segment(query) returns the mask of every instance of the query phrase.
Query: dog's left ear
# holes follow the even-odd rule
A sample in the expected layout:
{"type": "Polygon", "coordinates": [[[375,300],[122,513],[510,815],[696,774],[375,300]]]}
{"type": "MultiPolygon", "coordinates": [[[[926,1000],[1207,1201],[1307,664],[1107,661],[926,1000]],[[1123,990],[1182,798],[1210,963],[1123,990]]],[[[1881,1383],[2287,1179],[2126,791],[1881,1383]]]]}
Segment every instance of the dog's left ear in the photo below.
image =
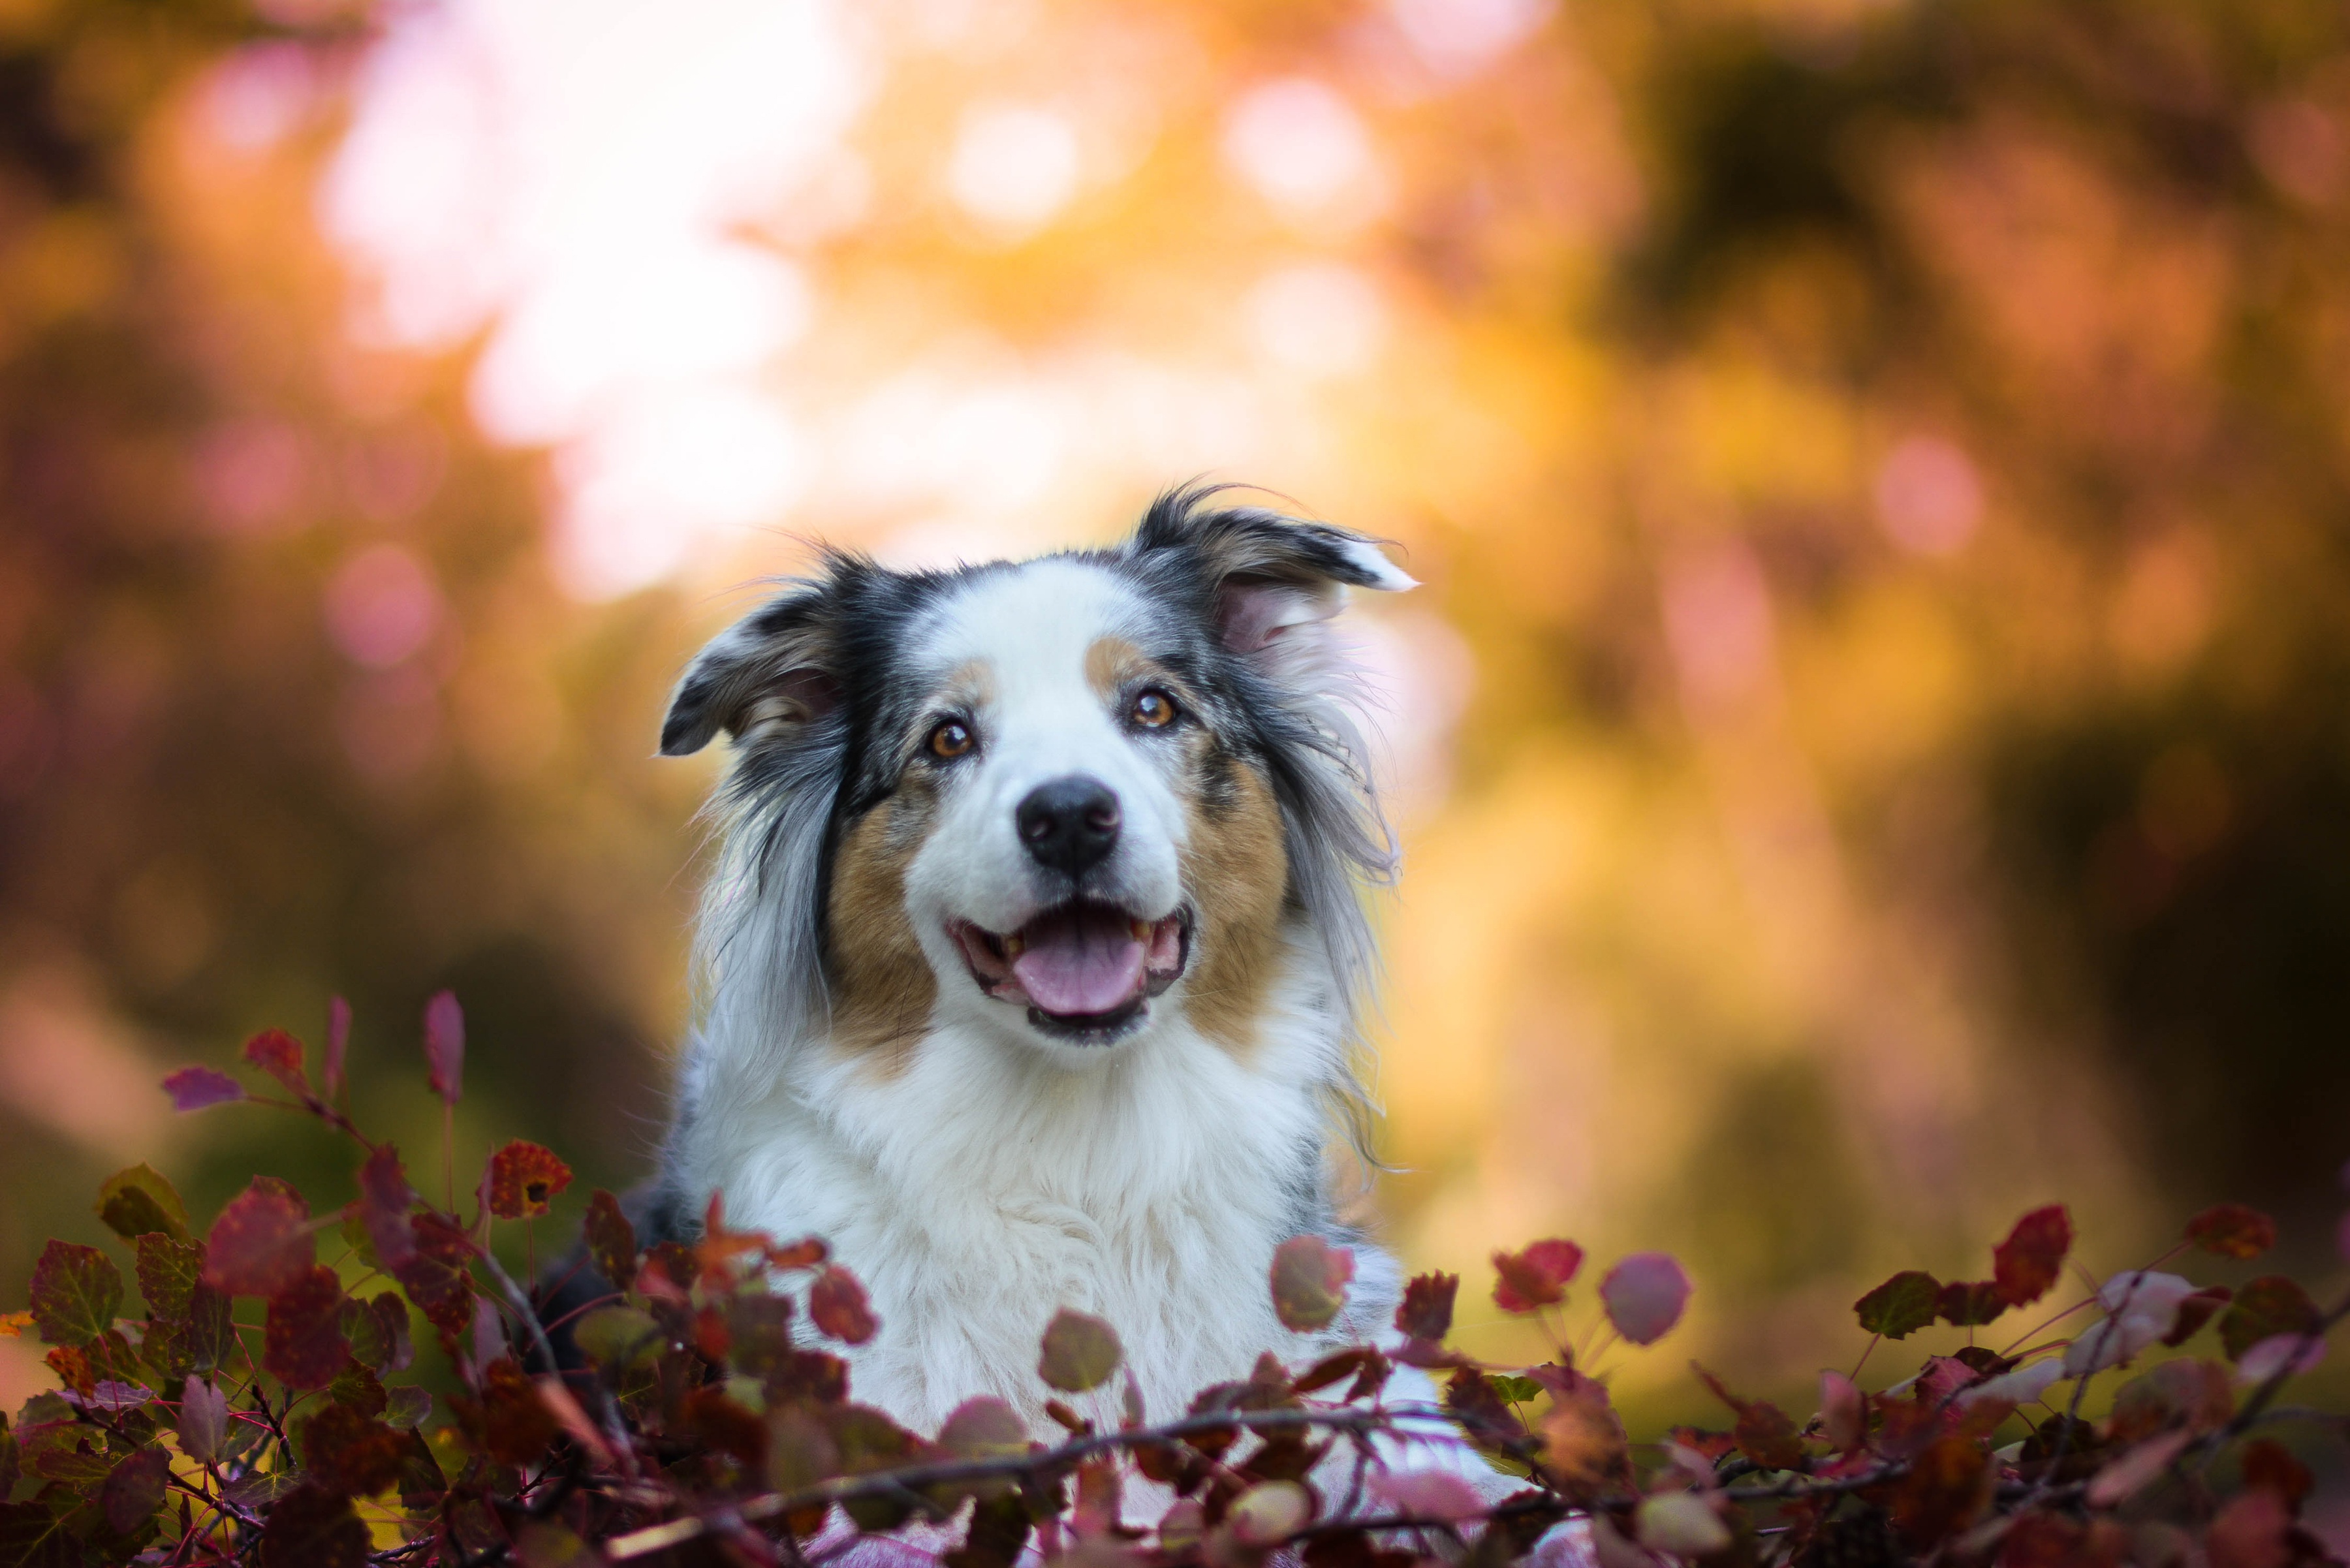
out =
{"type": "Polygon", "coordinates": [[[1418,586],[1415,580],[1391,563],[1370,538],[1325,524],[1304,521],[1259,508],[1211,509],[1204,504],[1211,492],[1175,492],[1155,504],[1139,529],[1131,547],[1139,559],[1164,552],[1179,556],[1212,586],[1218,630],[1224,646],[1276,678],[1294,679],[1318,666],[1326,648],[1322,626],[1343,608],[1349,586],[1398,593],[1418,586]]]}

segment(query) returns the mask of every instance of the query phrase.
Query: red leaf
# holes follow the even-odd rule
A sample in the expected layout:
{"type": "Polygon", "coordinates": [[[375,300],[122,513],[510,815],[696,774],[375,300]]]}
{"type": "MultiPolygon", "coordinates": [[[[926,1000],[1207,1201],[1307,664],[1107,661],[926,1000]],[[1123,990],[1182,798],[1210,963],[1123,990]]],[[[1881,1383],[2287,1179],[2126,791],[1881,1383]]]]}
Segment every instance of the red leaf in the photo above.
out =
{"type": "Polygon", "coordinates": [[[280,1182],[260,1177],[221,1212],[207,1238],[203,1282],[226,1294],[271,1296],[303,1277],[315,1261],[314,1240],[306,1224],[310,1218],[306,1205],[280,1182]]]}
{"type": "Polygon", "coordinates": [[[162,1088],[171,1098],[175,1110],[183,1113],[244,1099],[246,1092],[238,1082],[215,1069],[198,1065],[185,1067],[171,1074],[162,1080],[162,1088]]]}
{"type": "Polygon", "coordinates": [[[259,1033],[246,1042],[241,1053],[246,1064],[273,1076],[297,1096],[309,1097],[311,1091],[304,1066],[304,1048],[299,1041],[283,1030],[272,1028],[259,1033]]]}
{"type": "Polygon", "coordinates": [[[1045,1329],[1041,1343],[1039,1375],[1049,1386],[1065,1392],[1078,1393],[1097,1387],[1108,1379],[1122,1360],[1122,1346],[1113,1328],[1101,1319],[1064,1308],[1057,1312],[1045,1329]]]}
{"type": "Polygon", "coordinates": [[[441,1217],[430,1212],[414,1215],[410,1221],[414,1245],[408,1262],[390,1271],[414,1303],[435,1326],[452,1335],[463,1332],[472,1319],[473,1284],[468,1268],[474,1251],[466,1234],[441,1217]]]}
{"type": "Polygon", "coordinates": [[[32,1275],[30,1306],[43,1343],[76,1348],[91,1343],[110,1329],[122,1300],[124,1283],[119,1268],[98,1249],[51,1240],[46,1245],[32,1275]]]}
{"type": "Polygon", "coordinates": [[[2289,1537],[2293,1522],[2285,1502],[2273,1490],[2260,1488],[2246,1490],[2229,1501],[2212,1521],[2206,1542],[2211,1568],[2283,1568],[2294,1556],[2289,1537]]]}
{"type": "Polygon", "coordinates": [[[359,1179],[360,1214],[380,1266],[395,1275],[415,1252],[415,1243],[409,1215],[415,1200],[393,1144],[380,1144],[362,1165],[359,1179]]]}
{"type": "Polygon", "coordinates": [[[2219,1285],[2203,1288],[2180,1300],[2172,1328],[2160,1342],[2167,1346],[2177,1347],[2199,1332],[2218,1312],[2231,1301],[2233,1293],[2229,1287],[2219,1285]]]}
{"type": "Polygon", "coordinates": [[[1944,1322],[1955,1326],[1980,1326],[1993,1322],[2007,1310],[2007,1303],[2000,1296],[1996,1281],[1952,1282],[1943,1285],[1937,1298],[1937,1315],[1944,1322]]]}
{"type": "Polygon", "coordinates": [[[313,1389],[327,1386],[348,1360],[348,1346],[340,1325],[344,1294],[335,1272],[324,1267],[314,1267],[271,1296],[265,1315],[264,1368],[293,1389],[313,1389]]]}
{"type": "Polygon", "coordinates": [[[1565,1286],[1573,1281],[1584,1258],[1583,1249],[1570,1241],[1552,1239],[1536,1241],[1519,1252],[1496,1251],[1492,1258],[1499,1277],[1493,1292],[1493,1301],[1506,1312],[1523,1313],[1564,1301],[1565,1286]]]}
{"type": "Polygon", "coordinates": [[[584,1241],[598,1271],[619,1290],[625,1291],[631,1285],[636,1272],[638,1246],[634,1230],[615,1196],[606,1189],[592,1190],[583,1228],[584,1241]]]}
{"type": "Polygon", "coordinates": [[[2312,1491],[2315,1479],[2312,1470],[2281,1444],[2271,1438],[2257,1438],[2246,1444],[2241,1459],[2243,1486],[2248,1490],[2265,1489],[2274,1491],[2290,1507],[2297,1509],[2312,1491]]]}
{"type": "Polygon", "coordinates": [[[765,1264],[770,1270],[784,1271],[820,1267],[828,1261],[830,1254],[828,1244],[821,1239],[811,1237],[783,1246],[771,1246],[766,1253],[765,1264]]]}
{"type": "Polygon", "coordinates": [[[536,1143],[515,1139],[495,1153],[490,1162],[487,1185],[490,1211],[499,1219],[518,1220],[542,1217],[549,1213],[548,1199],[566,1189],[573,1178],[570,1168],[553,1152],[536,1143]]]}
{"type": "Polygon", "coordinates": [[[1941,1282],[1923,1271],[1904,1271],[1890,1278],[1853,1303],[1860,1327],[1867,1332],[1898,1340],[1933,1323],[1939,1307],[1941,1282]]]}
{"type": "Polygon", "coordinates": [[[1769,1401],[1748,1401],[1731,1393],[1714,1374],[1693,1361],[1692,1369],[1712,1392],[1738,1415],[1731,1435],[1742,1454],[1763,1469],[1791,1469],[1800,1468],[1805,1459],[1799,1430],[1789,1417],[1769,1401]]]}
{"type": "Polygon", "coordinates": [[[2039,1299],[2055,1283],[2074,1236],[2068,1211],[2060,1204],[2035,1210],[2020,1220],[2006,1240],[1994,1250],[1994,1284],[2002,1300],[2011,1307],[2025,1305],[2039,1299]]]}
{"type": "Polygon", "coordinates": [[[302,1424],[304,1466],[312,1480],[332,1490],[348,1495],[366,1496],[384,1490],[399,1479],[408,1458],[409,1446],[406,1435],[351,1406],[329,1403],[302,1424]]]}
{"type": "Polygon", "coordinates": [[[1938,1438],[1913,1460],[1910,1471],[1896,1487],[1892,1512],[1900,1531],[1918,1549],[1930,1548],[1970,1522],[1989,1500],[1991,1477],[1983,1447],[1971,1439],[1954,1436],[1938,1438]]]}
{"type": "Polygon", "coordinates": [[[1269,1272],[1272,1296],[1279,1321],[1294,1333],[1312,1333],[1326,1327],[1343,1308],[1357,1263],[1350,1249],[1331,1246],[1317,1235],[1301,1234],[1284,1241],[1275,1249],[1269,1272]]]}
{"type": "Polygon", "coordinates": [[[1407,1283],[1395,1317],[1395,1327],[1409,1338],[1439,1343],[1448,1335],[1451,1324],[1459,1279],[1457,1275],[1434,1272],[1415,1277],[1407,1283]]]}
{"type": "Polygon", "coordinates": [[[430,1088],[448,1104],[454,1105],[461,1096],[465,1024],[462,1009],[452,992],[445,990],[434,994],[428,1002],[424,1013],[425,1050],[428,1061],[430,1088]]]}
{"type": "Polygon", "coordinates": [[[878,1327],[861,1283],[846,1269],[836,1265],[826,1268],[809,1288],[808,1307],[811,1319],[822,1333],[850,1345],[861,1345],[871,1338],[878,1327]]]}
{"type": "Polygon", "coordinates": [[[368,1527],[357,1516],[348,1499],[306,1483],[271,1506],[262,1539],[261,1568],[365,1568],[372,1544],[368,1527]]]}
{"type": "Polygon", "coordinates": [[[1601,1300],[1610,1322],[1626,1341],[1644,1346],[1655,1343],[1679,1322],[1692,1290],[1689,1276],[1676,1259],[1668,1253],[1652,1251],[1628,1255],[1612,1268],[1600,1283],[1601,1300]]]}
{"type": "Polygon", "coordinates": [[[2256,1258],[2274,1245],[2277,1234],[2275,1221],[2266,1214],[2240,1203],[2220,1203],[2204,1210],[2189,1220],[2184,1236],[2205,1251],[2220,1256],[2241,1261],[2256,1258]]]}

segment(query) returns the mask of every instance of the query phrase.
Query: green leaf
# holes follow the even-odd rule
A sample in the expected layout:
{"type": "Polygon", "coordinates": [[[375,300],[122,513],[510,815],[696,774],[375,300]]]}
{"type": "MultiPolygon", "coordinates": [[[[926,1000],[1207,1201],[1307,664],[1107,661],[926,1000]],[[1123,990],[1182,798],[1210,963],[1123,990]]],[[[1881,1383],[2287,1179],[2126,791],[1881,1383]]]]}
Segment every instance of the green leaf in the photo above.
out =
{"type": "Polygon", "coordinates": [[[1487,1382],[1503,1399],[1514,1403],[1520,1403],[1533,1399],[1542,1392],[1541,1386],[1533,1379],[1520,1376],[1503,1374],[1492,1374],[1487,1376],[1487,1382]]]}
{"type": "Polygon", "coordinates": [[[97,1249],[51,1240],[36,1265],[31,1282],[31,1308],[43,1343],[77,1347],[89,1344],[110,1327],[123,1300],[123,1279],[118,1267],[97,1249]]]}
{"type": "Polygon", "coordinates": [[[1114,1330],[1103,1320],[1064,1308],[1051,1320],[1042,1338],[1039,1374],[1048,1386],[1066,1392],[1085,1392],[1099,1386],[1107,1380],[1122,1360],[1122,1347],[1114,1330]]]}
{"type": "Polygon", "coordinates": [[[1920,1271],[1905,1271],[1891,1277],[1854,1303],[1860,1326],[1866,1331],[1898,1340],[1935,1322],[1940,1295],[1940,1283],[1932,1274],[1920,1271]]]}
{"type": "Polygon", "coordinates": [[[14,1568],[80,1568],[88,1560],[80,1542],[66,1530],[64,1515],[38,1500],[21,1503],[0,1504],[0,1563],[14,1568]]]}
{"type": "Polygon", "coordinates": [[[139,1235],[134,1244],[136,1252],[135,1272],[151,1322],[185,1323],[190,1315],[192,1298],[202,1276],[203,1250],[183,1239],[152,1231],[139,1235]]]}
{"type": "Polygon", "coordinates": [[[639,1309],[617,1304],[593,1309],[576,1321],[572,1337],[581,1353],[600,1366],[627,1368],[641,1365],[652,1359],[669,1341],[650,1315],[639,1309]]]}
{"type": "Polygon", "coordinates": [[[101,1187],[96,1210],[103,1222],[126,1240],[134,1241],[143,1235],[159,1232],[178,1242],[187,1242],[192,1234],[184,1204],[170,1182],[143,1162],[114,1174],[101,1187]]]}
{"type": "Polygon", "coordinates": [[[2241,1288],[2220,1320],[2219,1331],[2223,1349],[2230,1361],[2239,1361],[2251,1346],[2278,1334],[2308,1333],[2320,1321],[2320,1313],[2303,1288],[2297,1282],[2282,1275],[2259,1277],[2241,1288]]]}

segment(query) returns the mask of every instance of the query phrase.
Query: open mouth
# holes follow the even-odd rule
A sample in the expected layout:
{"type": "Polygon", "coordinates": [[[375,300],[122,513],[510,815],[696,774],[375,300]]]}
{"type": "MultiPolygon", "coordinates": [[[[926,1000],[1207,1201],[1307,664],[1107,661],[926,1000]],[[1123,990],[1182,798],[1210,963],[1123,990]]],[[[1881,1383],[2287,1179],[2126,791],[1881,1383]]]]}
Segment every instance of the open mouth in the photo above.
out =
{"type": "Polygon", "coordinates": [[[1026,1004],[1030,1022],[1041,1030],[1080,1044],[1105,1044],[1121,1033],[1145,1012],[1149,999],[1163,993],[1182,973],[1188,956],[1188,922],[1180,911],[1152,922],[1109,905],[1079,900],[1045,911],[1012,932],[997,934],[966,921],[950,921],[948,929],[980,986],[991,997],[1026,1004]]]}

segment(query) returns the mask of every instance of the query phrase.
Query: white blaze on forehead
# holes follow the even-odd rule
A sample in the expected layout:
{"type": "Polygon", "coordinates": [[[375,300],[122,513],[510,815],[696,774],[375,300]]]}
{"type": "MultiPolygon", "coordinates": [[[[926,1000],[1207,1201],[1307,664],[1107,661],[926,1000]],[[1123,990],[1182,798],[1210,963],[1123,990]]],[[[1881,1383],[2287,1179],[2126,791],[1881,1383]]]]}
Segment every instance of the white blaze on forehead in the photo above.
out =
{"type": "Polygon", "coordinates": [[[1118,798],[1121,821],[1117,847],[1099,875],[1098,894],[1147,919],[1159,919],[1177,907],[1186,820],[1178,788],[1179,760],[1172,749],[1135,733],[1087,677],[1088,653],[1102,638],[1136,638],[1149,618],[1136,589],[1114,573],[1085,561],[1050,558],[979,576],[942,604],[921,635],[923,662],[940,670],[980,670],[976,754],[951,773],[939,819],[915,863],[909,887],[918,904],[998,932],[1015,929],[1062,896],[1041,875],[1015,831],[1015,812],[1029,793],[1046,781],[1084,774],[1107,786],[1118,798]]]}

